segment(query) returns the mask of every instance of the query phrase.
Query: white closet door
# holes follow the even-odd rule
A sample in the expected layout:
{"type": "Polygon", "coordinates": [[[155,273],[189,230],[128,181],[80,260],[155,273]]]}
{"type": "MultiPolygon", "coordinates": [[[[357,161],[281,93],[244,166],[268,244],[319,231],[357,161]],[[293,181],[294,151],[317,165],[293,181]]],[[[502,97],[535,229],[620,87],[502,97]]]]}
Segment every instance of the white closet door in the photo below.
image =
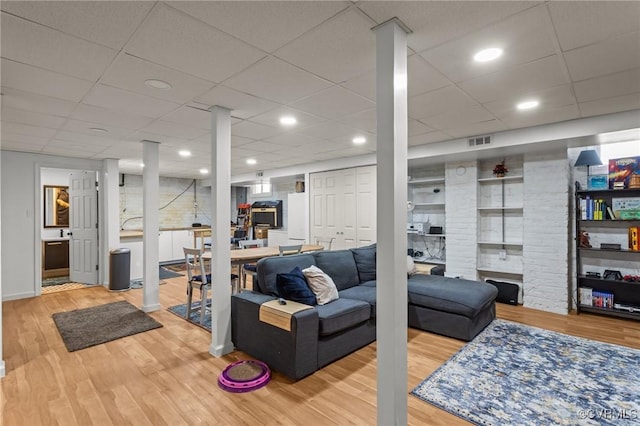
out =
{"type": "Polygon", "coordinates": [[[376,178],[376,166],[358,167],[356,171],[357,197],[357,216],[356,220],[357,226],[357,236],[356,247],[364,246],[376,242],[376,201],[377,197],[376,178]]]}
{"type": "Polygon", "coordinates": [[[352,248],[370,244],[376,241],[376,166],[370,166],[310,174],[310,213],[311,243],[318,237],[325,239],[334,238],[332,249],[352,248]]]}

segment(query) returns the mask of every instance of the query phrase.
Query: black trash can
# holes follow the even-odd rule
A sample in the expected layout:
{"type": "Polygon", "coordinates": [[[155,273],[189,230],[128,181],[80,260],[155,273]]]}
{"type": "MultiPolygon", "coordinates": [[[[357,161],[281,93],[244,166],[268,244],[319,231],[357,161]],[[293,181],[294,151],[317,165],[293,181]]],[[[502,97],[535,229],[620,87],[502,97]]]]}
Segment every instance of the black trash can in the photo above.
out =
{"type": "Polygon", "coordinates": [[[124,248],[110,250],[109,288],[110,291],[122,291],[129,290],[130,286],[130,249],[124,248]]]}

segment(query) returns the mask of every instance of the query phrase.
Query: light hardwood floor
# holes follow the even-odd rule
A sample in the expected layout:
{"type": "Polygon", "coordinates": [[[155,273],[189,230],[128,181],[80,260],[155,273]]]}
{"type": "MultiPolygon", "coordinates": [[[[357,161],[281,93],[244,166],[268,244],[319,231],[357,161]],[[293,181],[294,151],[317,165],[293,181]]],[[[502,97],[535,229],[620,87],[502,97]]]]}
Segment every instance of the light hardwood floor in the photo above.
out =
{"type": "MultiPolygon", "coordinates": [[[[210,333],[168,312],[165,308],[185,301],[184,277],[166,280],[167,284],[160,286],[162,310],[150,314],[165,327],[71,353],[67,352],[51,317],[53,313],[122,300],[141,306],[142,290],[114,293],[99,287],[49,294],[34,298],[5,302],[3,306],[4,357],[8,374],[1,381],[2,394],[0,400],[3,425],[173,425],[332,425],[341,424],[376,425],[376,347],[373,343],[297,382],[292,382],[276,372],[266,388],[244,394],[231,394],[217,387],[217,376],[230,362],[249,357],[239,351],[218,359],[209,355],[210,333]]],[[[588,338],[640,348],[640,322],[588,315],[559,315],[499,304],[498,316],[505,319],[588,338]]],[[[464,342],[420,331],[408,329],[408,392],[461,348],[464,342]]],[[[442,425],[467,424],[462,420],[408,395],[409,425],[442,425]]]]}

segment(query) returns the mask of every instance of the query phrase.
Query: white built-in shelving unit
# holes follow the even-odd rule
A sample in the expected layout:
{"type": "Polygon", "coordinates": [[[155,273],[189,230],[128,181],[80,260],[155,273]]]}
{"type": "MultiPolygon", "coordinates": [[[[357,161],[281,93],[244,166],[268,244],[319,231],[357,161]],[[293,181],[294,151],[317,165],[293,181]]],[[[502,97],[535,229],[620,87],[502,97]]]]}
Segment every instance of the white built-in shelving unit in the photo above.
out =
{"type": "Polygon", "coordinates": [[[509,171],[504,177],[497,177],[493,175],[493,169],[502,159],[486,160],[479,162],[477,185],[478,195],[477,218],[478,231],[477,240],[477,266],[478,278],[482,280],[489,279],[510,282],[522,285],[523,277],[523,196],[524,185],[523,166],[523,156],[504,158],[505,164],[509,171]]]}
{"type": "Polygon", "coordinates": [[[445,179],[444,164],[435,166],[411,169],[411,177],[408,182],[408,198],[412,208],[408,212],[408,226],[413,226],[412,230],[407,230],[408,240],[408,247],[416,252],[422,253],[422,255],[414,257],[415,262],[445,265],[446,259],[445,245],[446,239],[445,233],[437,234],[430,233],[430,227],[441,227],[444,231],[445,217],[445,179]]]}

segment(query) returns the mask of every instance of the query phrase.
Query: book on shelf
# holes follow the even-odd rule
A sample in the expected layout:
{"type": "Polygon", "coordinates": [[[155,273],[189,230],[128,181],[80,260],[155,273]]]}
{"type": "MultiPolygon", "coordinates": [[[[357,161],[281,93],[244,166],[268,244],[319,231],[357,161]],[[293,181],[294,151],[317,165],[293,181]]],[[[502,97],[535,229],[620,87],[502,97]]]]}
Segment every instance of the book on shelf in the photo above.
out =
{"type": "Polygon", "coordinates": [[[606,291],[592,290],[592,306],[602,308],[612,309],[614,305],[614,297],[613,293],[606,291]]]}
{"type": "Polygon", "coordinates": [[[586,196],[586,198],[580,200],[581,212],[581,220],[595,220],[600,221],[610,219],[615,219],[613,212],[609,207],[607,203],[604,199],[593,199],[592,200],[590,196],[586,196]]]}
{"type": "Polygon", "coordinates": [[[579,289],[579,304],[583,306],[592,306],[592,294],[593,288],[581,287],[579,289]]]}
{"type": "Polygon", "coordinates": [[[640,227],[636,226],[632,226],[628,228],[628,234],[629,250],[638,251],[640,250],[640,247],[638,237],[638,232],[639,234],[640,227]]]}

